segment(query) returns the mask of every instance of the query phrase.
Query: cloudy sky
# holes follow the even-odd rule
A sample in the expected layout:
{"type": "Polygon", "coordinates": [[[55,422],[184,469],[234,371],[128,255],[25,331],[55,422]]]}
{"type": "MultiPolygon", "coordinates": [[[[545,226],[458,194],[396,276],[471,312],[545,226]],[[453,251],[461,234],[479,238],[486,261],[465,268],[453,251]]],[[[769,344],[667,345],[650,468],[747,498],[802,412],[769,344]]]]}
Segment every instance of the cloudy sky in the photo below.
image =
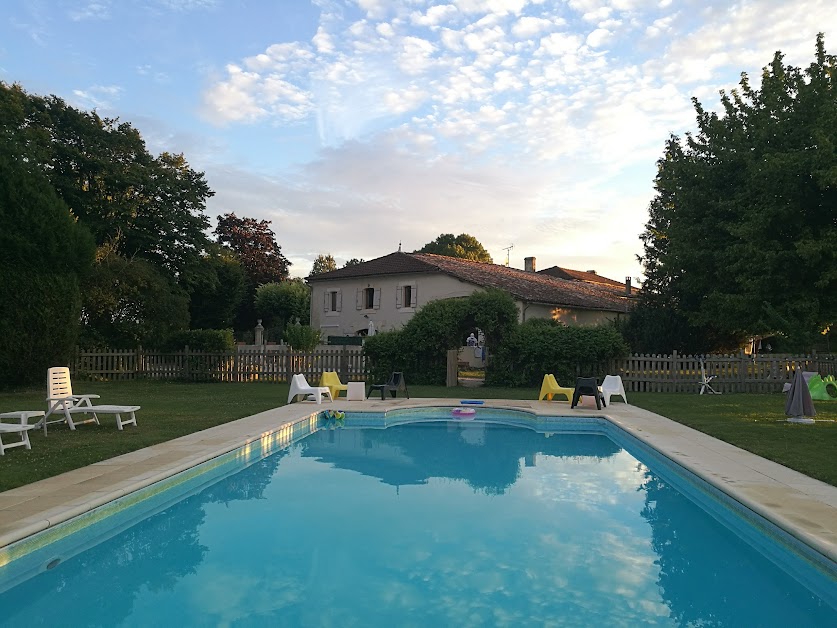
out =
{"type": "Polygon", "coordinates": [[[636,257],[665,137],[692,129],[694,116],[690,98],[695,95],[708,108],[718,108],[718,90],[733,88],[744,70],[755,79],[777,49],[794,65],[807,65],[813,58],[816,32],[825,31],[827,49],[837,50],[837,11],[832,0],[4,0],[0,23],[0,81],[20,83],[29,93],[60,96],[74,106],[121,118],[139,129],[152,152],[183,152],[193,168],[203,171],[216,194],[207,207],[212,218],[226,211],[270,221],[295,276],[306,276],[317,253],[332,253],[339,263],[354,257],[370,259],[398,250],[413,251],[443,233],[469,233],[483,243],[496,262],[509,262],[520,269],[526,256],[536,256],[538,269],[558,265],[622,278],[642,274],[636,257]]]}

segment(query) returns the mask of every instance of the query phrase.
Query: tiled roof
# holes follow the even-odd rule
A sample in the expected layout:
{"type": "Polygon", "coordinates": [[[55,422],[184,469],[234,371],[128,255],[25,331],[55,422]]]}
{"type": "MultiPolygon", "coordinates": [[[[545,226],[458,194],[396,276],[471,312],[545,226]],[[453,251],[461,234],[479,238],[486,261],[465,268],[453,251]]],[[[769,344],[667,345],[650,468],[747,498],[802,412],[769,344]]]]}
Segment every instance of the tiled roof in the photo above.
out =
{"type": "Polygon", "coordinates": [[[538,271],[537,272],[541,274],[545,274],[557,278],[594,283],[620,288],[624,290],[625,284],[621,282],[604,277],[594,272],[590,272],[580,271],[554,266],[549,268],[538,271]]]}
{"type": "Polygon", "coordinates": [[[624,286],[617,282],[612,286],[558,278],[542,273],[534,273],[499,265],[430,254],[397,252],[353,266],[306,278],[309,282],[362,277],[412,273],[429,273],[440,272],[475,285],[501,289],[520,300],[557,306],[574,307],[588,309],[625,312],[628,300],[624,295],[624,286]]]}

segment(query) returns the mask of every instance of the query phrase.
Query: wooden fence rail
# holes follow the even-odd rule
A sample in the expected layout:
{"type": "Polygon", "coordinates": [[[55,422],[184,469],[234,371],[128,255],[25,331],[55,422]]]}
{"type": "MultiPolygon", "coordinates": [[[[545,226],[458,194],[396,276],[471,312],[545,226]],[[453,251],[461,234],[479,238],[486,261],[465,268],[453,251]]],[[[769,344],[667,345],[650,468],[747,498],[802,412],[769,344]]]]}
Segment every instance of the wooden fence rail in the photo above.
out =
{"type": "Polygon", "coordinates": [[[236,382],[257,381],[288,382],[294,373],[303,373],[310,384],[315,385],[323,371],[337,371],[342,381],[364,381],[367,375],[366,361],[360,347],[339,346],[319,349],[309,353],[295,352],[285,347],[270,350],[256,349],[239,350],[232,352],[198,352],[194,351],[164,352],[138,350],[115,350],[103,352],[78,351],[73,361],[73,374],[78,378],[120,380],[145,379],[236,382]]]}
{"type": "Polygon", "coordinates": [[[611,361],[607,366],[607,373],[620,375],[627,392],[683,392],[694,393],[699,391],[701,379],[701,361],[705,364],[706,376],[715,376],[710,385],[717,391],[723,393],[757,393],[780,392],[784,384],[790,382],[796,369],[818,372],[822,376],[837,375],[837,354],[814,354],[807,356],[784,354],[761,354],[754,357],[743,353],[731,355],[682,355],[674,352],[670,355],[647,355],[637,354],[611,361]]]}

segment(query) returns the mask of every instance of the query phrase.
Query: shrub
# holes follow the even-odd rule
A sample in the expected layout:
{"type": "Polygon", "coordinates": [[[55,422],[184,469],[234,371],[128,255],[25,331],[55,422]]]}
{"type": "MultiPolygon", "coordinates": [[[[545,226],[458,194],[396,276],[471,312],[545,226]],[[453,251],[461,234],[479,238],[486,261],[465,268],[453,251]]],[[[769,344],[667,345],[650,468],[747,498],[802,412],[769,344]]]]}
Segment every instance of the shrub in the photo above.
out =
{"type": "Polygon", "coordinates": [[[313,351],[320,342],[320,338],[321,334],[319,329],[315,329],[309,326],[297,323],[290,324],[286,327],[284,336],[287,343],[291,346],[293,350],[307,352],[313,351]]]}
{"type": "Polygon", "coordinates": [[[571,327],[546,319],[532,319],[518,326],[497,349],[491,358],[491,368],[486,375],[486,384],[496,386],[537,386],[545,373],[553,373],[561,385],[571,386],[577,376],[590,376],[603,377],[609,359],[625,355],[629,351],[622,337],[613,325],[591,327],[571,327]]]}
{"type": "Polygon", "coordinates": [[[235,345],[232,329],[215,330],[211,329],[194,329],[196,330],[179,331],[169,335],[161,347],[163,351],[182,351],[187,345],[192,351],[213,352],[228,352],[233,350],[235,345]]]}

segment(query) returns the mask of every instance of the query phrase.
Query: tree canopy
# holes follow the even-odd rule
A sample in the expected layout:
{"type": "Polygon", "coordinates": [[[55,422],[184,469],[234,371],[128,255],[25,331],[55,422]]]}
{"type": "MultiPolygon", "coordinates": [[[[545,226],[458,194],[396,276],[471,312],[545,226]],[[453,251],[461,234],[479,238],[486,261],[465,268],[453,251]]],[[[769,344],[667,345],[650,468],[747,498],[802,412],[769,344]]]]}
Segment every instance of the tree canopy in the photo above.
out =
{"type": "Polygon", "coordinates": [[[815,337],[837,321],[837,78],[836,58],[826,53],[822,34],[817,37],[815,60],[805,69],[785,65],[780,51],[763,71],[761,86],[756,90],[743,73],[739,87],[728,94],[721,92],[722,112],[708,111],[694,98],[698,130],[683,141],[673,135],[667,142],[655,182],[656,194],[649,207],[649,218],[642,236],[644,252],[640,258],[647,276],[643,288],[644,307],[659,310],[674,309],[681,313],[690,327],[692,350],[715,349],[753,335],[782,334],[795,349],[809,348],[815,337]]]}
{"type": "Polygon", "coordinates": [[[330,254],[320,254],[315,258],[312,269],[311,276],[316,275],[337,270],[337,265],[334,257],[330,254]]]}
{"type": "Polygon", "coordinates": [[[175,277],[203,251],[208,241],[205,231],[209,224],[204,212],[206,200],[213,195],[202,173],[192,170],[183,156],[164,153],[157,157],[150,155],[138,130],[128,123],[101,117],[96,113],[77,110],[56,96],[44,97],[28,94],[19,86],[0,83],[0,135],[15,139],[26,159],[37,165],[57,194],[93,235],[98,246],[107,244],[110,250],[124,256],[145,258],[175,277]]]}
{"type": "Polygon", "coordinates": [[[476,261],[492,263],[492,259],[484,247],[477,239],[470,235],[464,233],[457,236],[450,234],[442,234],[432,241],[426,244],[416,252],[423,253],[428,253],[476,261]]]}
{"type": "Polygon", "coordinates": [[[218,243],[226,246],[238,256],[249,279],[256,286],[271,282],[280,282],[288,277],[290,263],[281,252],[281,248],[277,243],[269,221],[250,218],[238,218],[233,212],[218,217],[218,223],[214,232],[217,237],[218,243]]]}

